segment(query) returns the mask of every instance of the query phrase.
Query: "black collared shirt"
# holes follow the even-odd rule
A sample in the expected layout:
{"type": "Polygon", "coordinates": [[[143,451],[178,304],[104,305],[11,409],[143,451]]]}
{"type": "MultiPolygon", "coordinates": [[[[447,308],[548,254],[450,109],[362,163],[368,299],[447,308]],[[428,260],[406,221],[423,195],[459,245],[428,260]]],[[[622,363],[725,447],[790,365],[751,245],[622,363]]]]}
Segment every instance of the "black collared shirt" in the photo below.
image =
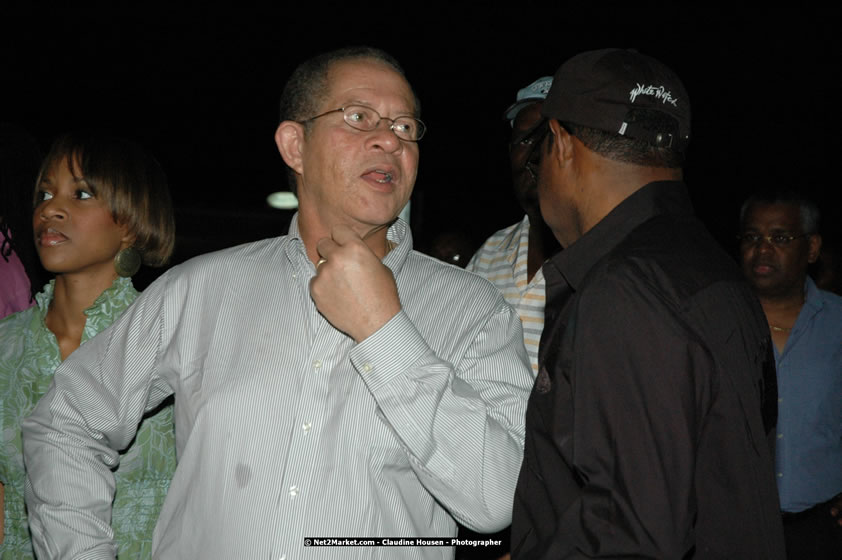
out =
{"type": "Polygon", "coordinates": [[[547,295],[545,327],[539,354],[540,371],[527,408],[525,456],[516,492],[512,533],[514,559],[545,559],[606,557],[775,559],[785,557],[769,434],[774,425],[776,406],[775,376],[768,331],[762,309],[733,262],[694,216],[685,186],[677,181],[648,184],[625,200],[591,230],[544,265],[547,295]]]}

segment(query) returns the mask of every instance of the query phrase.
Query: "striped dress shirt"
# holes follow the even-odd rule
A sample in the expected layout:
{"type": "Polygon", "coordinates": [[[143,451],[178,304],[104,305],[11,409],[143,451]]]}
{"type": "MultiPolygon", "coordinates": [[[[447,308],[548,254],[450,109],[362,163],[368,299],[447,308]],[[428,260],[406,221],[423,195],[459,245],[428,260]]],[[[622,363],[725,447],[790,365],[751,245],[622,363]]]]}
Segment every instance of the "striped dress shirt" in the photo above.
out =
{"type": "Polygon", "coordinates": [[[34,541],[41,558],[68,557],[86,551],[85,558],[113,558],[109,519],[116,451],[130,442],[141,414],[175,392],[176,439],[179,463],[156,528],[153,557],[171,559],[453,558],[452,547],[305,547],[305,537],[381,537],[456,536],[456,520],[476,530],[492,532],[510,523],[513,494],[522,458],[525,407],[531,384],[518,316],[488,282],[414,251],[406,223],[397,221],[387,235],[397,246],[383,260],[395,275],[403,309],[378,331],[359,344],[332,327],[317,311],[307,288],[314,272],[293,219],[289,235],[201,256],[170,270],[150,286],[120,320],[73,355],[56,372],[54,386],[22,426],[28,475],[27,498],[34,541]]]}
{"type": "Polygon", "coordinates": [[[484,277],[493,283],[503,295],[507,302],[515,308],[522,322],[525,346],[528,353],[534,377],[538,372],[538,350],[544,323],[545,285],[543,271],[539,268],[530,282],[527,268],[528,256],[529,218],[525,215],[522,221],[495,233],[488,239],[472,258],[466,269],[484,277]]]}

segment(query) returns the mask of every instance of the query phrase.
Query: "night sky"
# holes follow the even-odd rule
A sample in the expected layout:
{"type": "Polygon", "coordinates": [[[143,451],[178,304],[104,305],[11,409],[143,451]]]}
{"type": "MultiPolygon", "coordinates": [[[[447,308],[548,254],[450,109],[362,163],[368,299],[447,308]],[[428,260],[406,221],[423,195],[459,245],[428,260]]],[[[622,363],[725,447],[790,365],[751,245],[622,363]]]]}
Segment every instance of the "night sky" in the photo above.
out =
{"type": "Polygon", "coordinates": [[[57,133],[94,126],[140,141],[158,157],[167,172],[176,206],[179,232],[176,261],[204,251],[284,232],[291,214],[267,208],[265,196],[284,186],[283,164],[273,142],[279,93],[293,66],[309,56],[344,45],[366,44],[383,48],[400,60],[420,97],[428,135],[423,139],[412,220],[417,246],[444,230],[462,229],[479,242],[495,230],[518,220],[521,214],[510,191],[507,151],[508,126],[500,116],[519,88],[553,71],[566,59],[580,51],[606,47],[632,47],[663,60],[683,78],[693,106],[693,130],[686,176],[698,212],[721,242],[731,248],[739,202],[751,190],[770,183],[802,187],[820,199],[831,234],[839,236],[838,163],[840,156],[840,10],[822,12],[790,7],[788,14],[744,8],[737,2],[690,7],[671,2],[599,3],[530,2],[522,0],[494,7],[485,2],[458,3],[368,4],[340,8],[318,2],[318,8],[292,10],[280,3],[258,7],[241,2],[222,7],[197,3],[178,8],[145,2],[103,4],[98,8],[45,9],[40,2],[0,7],[0,63],[2,100],[0,120],[24,126],[46,149],[57,133]]]}

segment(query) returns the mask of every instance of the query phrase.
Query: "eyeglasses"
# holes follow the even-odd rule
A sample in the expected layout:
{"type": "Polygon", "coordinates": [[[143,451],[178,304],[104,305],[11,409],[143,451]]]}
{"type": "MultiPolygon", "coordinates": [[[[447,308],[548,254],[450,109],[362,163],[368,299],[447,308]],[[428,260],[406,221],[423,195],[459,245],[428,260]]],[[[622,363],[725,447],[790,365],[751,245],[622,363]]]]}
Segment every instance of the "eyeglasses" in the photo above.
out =
{"type": "Polygon", "coordinates": [[[519,146],[531,146],[540,145],[549,130],[548,124],[548,120],[542,119],[541,121],[518,137],[512,140],[511,145],[512,147],[519,146]]]}
{"type": "Polygon", "coordinates": [[[519,147],[527,150],[524,167],[536,180],[537,178],[541,154],[539,148],[549,131],[548,119],[541,119],[543,120],[519,137],[513,140],[511,146],[512,149],[519,147]]]}
{"type": "Polygon", "coordinates": [[[365,131],[371,131],[376,129],[382,120],[392,121],[389,128],[399,139],[411,142],[418,142],[424,135],[426,131],[426,125],[419,119],[409,116],[400,116],[394,119],[383,117],[372,108],[358,105],[352,105],[335,109],[301,121],[301,125],[335,112],[342,112],[345,123],[356,130],[365,131]]]}
{"type": "Polygon", "coordinates": [[[790,234],[777,233],[768,235],[762,235],[755,233],[747,233],[736,236],[741,244],[754,246],[759,245],[762,240],[776,247],[784,247],[789,245],[793,240],[811,236],[811,234],[792,235],[790,234]]]}

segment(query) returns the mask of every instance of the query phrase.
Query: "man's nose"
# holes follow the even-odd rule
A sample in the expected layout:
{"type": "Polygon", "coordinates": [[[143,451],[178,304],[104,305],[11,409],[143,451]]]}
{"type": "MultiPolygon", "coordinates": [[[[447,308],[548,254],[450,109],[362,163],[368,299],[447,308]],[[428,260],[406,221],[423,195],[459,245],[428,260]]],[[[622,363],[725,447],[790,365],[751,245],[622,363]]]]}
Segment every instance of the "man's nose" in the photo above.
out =
{"type": "Polygon", "coordinates": [[[772,242],[770,237],[766,236],[767,237],[760,237],[756,243],[755,246],[756,251],[764,253],[772,252],[776,249],[776,245],[772,242]]]}
{"type": "Polygon", "coordinates": [[[377,147],[387,152],[394,152],[402,150],[402,141],[398,137],[392,128],[393,123],[388,119],[384,118],[378,123],[377,127],[370,132],[370,140],[372,147],[377,147]]]}

